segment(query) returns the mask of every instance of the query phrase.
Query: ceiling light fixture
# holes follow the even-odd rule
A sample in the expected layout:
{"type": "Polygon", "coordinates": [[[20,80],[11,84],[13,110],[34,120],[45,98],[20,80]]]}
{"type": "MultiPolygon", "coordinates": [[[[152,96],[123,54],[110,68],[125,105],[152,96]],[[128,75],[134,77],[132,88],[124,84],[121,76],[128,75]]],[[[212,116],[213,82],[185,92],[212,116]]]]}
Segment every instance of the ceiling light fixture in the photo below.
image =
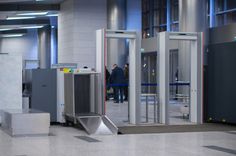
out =
{"type": "Polygon", "coordinates": [[[50,14],[45,16],[52,17],[57,17],[59,15],[57,14],[50,14]]]}
{"type": "Polygon", "coordinates": [[[0,28],[0,31],[8,31],[13,29],[5,28],[0,28]]]}
{"type": "Polygon", "coordinates": [[[24,26],[26,27],[21,27],[21,29],[37,29],[45,27],[43,26],[24,26]]]}
{"type": "Polygon", "coordinates": [[[27,19],[32,19],[36,17],[7,17],[7,20],[14,20],[27,19]]]}
{"type": "Polygon", "coordinates": [[[6,35],[1,35],[1,37],[6,38],[19,37],[21,37],[25,34],[4,34],[6,35]]]}
{"type": "Polygon", "coordinates": [[[17,14],[19,16],[33,16],[46,15],[49,13],[47,12],[31,12],[27,13],[23,13],[17,14]]]}

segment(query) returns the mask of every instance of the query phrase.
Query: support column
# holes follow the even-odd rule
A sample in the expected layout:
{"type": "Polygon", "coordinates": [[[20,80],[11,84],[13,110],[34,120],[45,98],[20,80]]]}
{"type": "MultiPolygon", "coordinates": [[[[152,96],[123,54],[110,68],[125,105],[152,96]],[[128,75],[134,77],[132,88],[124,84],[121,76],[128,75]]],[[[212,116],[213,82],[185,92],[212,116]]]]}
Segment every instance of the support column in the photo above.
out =
{"type": "Polygon", "coordinates": [[[38,58],[40,62],[40,65],[39,65],[41,69],[47,69],[51,67],[51,27],[49,26],[47,26],[38,30],[38,58]]]}
{"type": "Polygon", "coordinates": [[[210,4],[207,5],[210,5],[210,28],[214,27],[216,23],[215,22],[215,0],[210,0],[210,4]]]}
{"type": "MultiPolygon", "coordinates": [[[[207,23],[207,12],[206,14],[207,1],[203,0],[179,0],[179,28],[180,32],[204,32],[205,44],[208,42],[207,23]]],[[[191,51],[190,47],[190,43],[186,43],[180,42],[179,47],[179,71],[178,75],[180,81],[190,81],[190,62],[191,64],[190,57],[191,51]]],[[[180,94],[187,94],[190,90],[186,87],[180,90],[180,94]]]]}
{"type": "Polygon", "coordinates": [[[51,28],[51,64],[57,64],[58,62],[58,39],[57,32],[57,28],[51,28]]]}
{"type": "Polygon", "coordinates": [[[167,26],[167,32],[170,32],[171,30],[171,15],[170,17],[171,13],[171,4],[170,0],[165,1],[167,2],[167,24],[166,22],[167,26]]]}
{"type": "MultiPolygon", "coordinates": [[[[107,18],[108,22],[107,28],[113,30],[126,30],[126,0],[108,0],[107,3],[107,18]]],[[[114,64],[118,64],[122,69],[124,65],[126,62],[127,64],[128,52],[126,49],[126,41],[123,39],[109,39],[107,43],[107,67],[110,71],[112,69],[112,65],[114,64]]]]}

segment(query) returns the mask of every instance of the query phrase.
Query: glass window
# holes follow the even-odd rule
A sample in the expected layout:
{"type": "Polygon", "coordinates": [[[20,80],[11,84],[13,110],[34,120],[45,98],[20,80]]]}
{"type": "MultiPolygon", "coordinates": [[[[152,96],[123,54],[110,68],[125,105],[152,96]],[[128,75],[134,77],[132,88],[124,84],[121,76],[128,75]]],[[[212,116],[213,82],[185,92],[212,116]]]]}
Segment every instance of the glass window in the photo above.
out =
{"type": "Polygon", "coordinates": [[[227,0],[226,4],[227,2],[227,8],[228,10],[233,9],[235,9],[236,7],[236,0],[227,0]]]}
{"type": "Polygon", "coordinates": [[[214,26],[221,26],[235,22],[236,22],[235,19],[236,18],[235,14],[236,10],[236,0],[216,0],[215,3],[215,11],[216,21],[216,25],[214,26]]]}
{"type": "MultiPolygon", "coordinates": [[[[143,36],[144,38],[156,36],[157,32],[166,31],[167,29],[167,0],[142,0],[142,24],[143,36]]],[[[179,13],[178,4],[179,0],[170,0],[170,30],[173,31],[178,31],[179,23],[178,25],[179,13]]]]}

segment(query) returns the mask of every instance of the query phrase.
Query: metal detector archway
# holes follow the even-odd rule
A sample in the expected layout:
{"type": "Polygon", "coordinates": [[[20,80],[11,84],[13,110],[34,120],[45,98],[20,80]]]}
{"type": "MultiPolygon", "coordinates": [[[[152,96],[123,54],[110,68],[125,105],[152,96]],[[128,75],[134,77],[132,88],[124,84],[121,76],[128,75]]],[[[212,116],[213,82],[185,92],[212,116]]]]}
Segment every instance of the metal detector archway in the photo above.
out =
{"type": "Polygon", "coordinates": [[[169,125],[169,115],[168,110],[169,110],[168,106],[169,102],[169,66],[170,62],[169,57],[169,46],[171,41],[174,40],[190,41],[191,50],[191,65],[190,70],[191,68],[190,81],[190,120],[192,123],[201,124],[203,119],[202,118],[203,113],[202,109],[203,99],[203,33],[185,32],[162,32],[158,34],[158,41],[157,45],[159,45],[158,50],[158,60],[159,76],[157,80],[159,81],[159,87],[158,92],[159,96],[160,114],[160,123],[169,125]]]}
{"type": "Polygon", "coordinates": [[[98,101],[96,110],[100,114],[105,115],[106,113],[105,94],[105,76],[106,54],[107,50],[106,49],[106,39],[111,38],[124,39],[128,39],[129,41],[129,96],[129,113],[130,123],[133,124],[138,124],[140,121],[140,105],[141,83],[141,76],[140,72],[141,58],[141,54],[140,50],[141,48],[140,35],[135,31],[113,30],[112,30],[101,29],[96,31],[96,71],[100,73],[102,73],[98,78],[98,82],[99,82],[97,86],[98,96],[99,99],[95,100],[98,101]]]}

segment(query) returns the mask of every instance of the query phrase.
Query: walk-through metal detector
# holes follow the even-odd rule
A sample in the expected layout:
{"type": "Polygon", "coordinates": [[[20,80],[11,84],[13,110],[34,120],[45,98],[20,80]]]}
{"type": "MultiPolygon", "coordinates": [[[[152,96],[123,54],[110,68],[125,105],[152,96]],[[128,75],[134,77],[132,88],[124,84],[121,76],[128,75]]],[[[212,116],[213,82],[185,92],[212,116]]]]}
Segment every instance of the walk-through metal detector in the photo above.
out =
{"type": "Polygon", "coordinates": [[[141,61],[141,51],[140,53],[141,46],[140,35],[135,31],[115,30],[111,30],[101,29],[96,31],[96,71],[103,74],[98,78],[100,82],[97,87],[99,87],[100,92],[98,92],[99,96],[97,97],[102,99],[96,100],[100,102],[97,104],[99,113],[105,115],[106,113],[105,94],[106,90],[105,73],[105,66],[107,62],[106,57],[107,54],[106,39],[112,38],[119,39],[128,39],[129,43],[129,100],[129,109],[130,123],[133,124],[138,124],[140,121],[140,105],[141,83],[141,75],[140,71],[141,61]]]}
{"type": "Polygon", "coordinates": [[[169,112],[168,114],[169,108],[168,109],[169,102],[169,66],[170,62],[169,57],[169,46],[171,41],[190,41],[191,62],[190,87],[190,122],[198,124],[201,124],[203,119],[202,115],[203,115],[202,107],[203,101],[203,33],[185,32],[162,32],[158,34],[158,41],[157,45],[159,45],[158,50],[158,61],[159,75],[157,79],[159,82],[159,87],[158,91],[160,111],[160,123],[169,125],[169,112]]]}

